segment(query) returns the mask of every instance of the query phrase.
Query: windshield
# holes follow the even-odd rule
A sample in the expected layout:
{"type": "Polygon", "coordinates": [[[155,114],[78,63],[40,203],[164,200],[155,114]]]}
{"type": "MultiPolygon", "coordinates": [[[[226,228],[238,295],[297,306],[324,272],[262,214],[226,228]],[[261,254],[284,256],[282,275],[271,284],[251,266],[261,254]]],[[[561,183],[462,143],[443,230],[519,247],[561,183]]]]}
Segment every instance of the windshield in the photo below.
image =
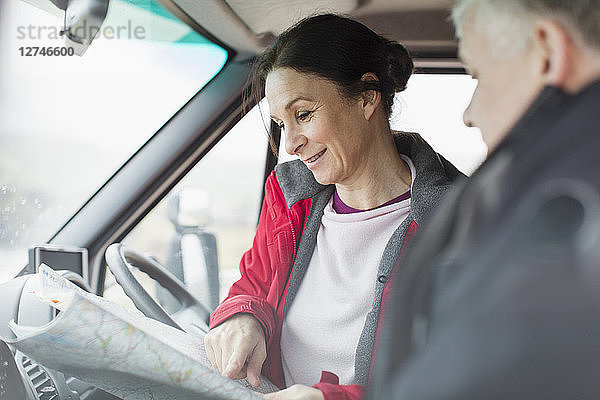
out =
{"type": "Polygon", "coordinates": [[[45,51],[43,56],[41,49],[66,47],[60,34],[65,14],[46,0],[35,0],[36,6],[20,0],[3,0],[0,15],[0,190],[0,283],[10,278],[27,263],[27,249],[34,244],[46,242],[122,164],[221,69],[227,60],[227,52],[195,32],[174,17],[158,2],[147,0],[112,0],[107,17],[98,35],[83,57],[45,51]]]}

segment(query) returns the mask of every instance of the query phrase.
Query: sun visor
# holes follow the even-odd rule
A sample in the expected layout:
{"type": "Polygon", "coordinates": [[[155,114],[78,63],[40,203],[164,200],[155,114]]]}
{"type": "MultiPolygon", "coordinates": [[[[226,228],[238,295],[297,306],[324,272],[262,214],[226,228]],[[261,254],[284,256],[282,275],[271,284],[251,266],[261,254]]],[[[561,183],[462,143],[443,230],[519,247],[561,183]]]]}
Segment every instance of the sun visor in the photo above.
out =
{"type": "Polygon", "coordinates": [[[192,26],[199,26],[220,40],[226,45],[240,51],[239,58],[243,58],[255,55],[264,50],[274,39],[282,31],[304,17],[323,12],[349,13],[359,6],[359,0],[291,0],[283,2],[279,0],[206,0],[202,1],[192,0],[160,0],[168,9],[185,22],[192,26]]]}

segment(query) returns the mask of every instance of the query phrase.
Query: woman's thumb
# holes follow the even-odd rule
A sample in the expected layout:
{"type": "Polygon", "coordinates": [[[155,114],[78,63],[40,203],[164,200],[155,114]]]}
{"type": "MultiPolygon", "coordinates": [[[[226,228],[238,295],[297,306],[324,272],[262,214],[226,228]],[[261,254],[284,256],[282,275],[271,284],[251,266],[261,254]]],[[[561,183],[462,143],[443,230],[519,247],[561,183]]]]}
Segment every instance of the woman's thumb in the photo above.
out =
{"type": "Polygon", "coordinates": [[[249,383],[255,387],[260,386],[260,376],[263,364],[266,358],[266,350],[264,344],[258,345],[248,363],[247,368],[247,378],[249,383]]]}

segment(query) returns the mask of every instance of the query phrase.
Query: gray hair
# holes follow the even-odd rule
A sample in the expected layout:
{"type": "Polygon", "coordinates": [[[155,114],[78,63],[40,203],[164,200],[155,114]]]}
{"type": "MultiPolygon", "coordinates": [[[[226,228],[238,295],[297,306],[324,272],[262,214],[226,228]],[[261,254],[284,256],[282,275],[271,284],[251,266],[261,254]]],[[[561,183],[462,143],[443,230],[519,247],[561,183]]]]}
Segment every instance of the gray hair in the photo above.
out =
{"type": "Polygon", "coordinates": [[[457,0],[452,12],[452,19],[456,28],[457,38],[462,38],[464,24],[468,22],[477,23],[479,27],[484,27],[496,45],[494,50],[503,52],[511,50],[517,51],[525,46],[529,41],[532,31],[531,21],[536,16],[544,16],[558,21],[577,36],[579,36],[585,44],[596,49],[600,49],[600,0],[457,0]]]}

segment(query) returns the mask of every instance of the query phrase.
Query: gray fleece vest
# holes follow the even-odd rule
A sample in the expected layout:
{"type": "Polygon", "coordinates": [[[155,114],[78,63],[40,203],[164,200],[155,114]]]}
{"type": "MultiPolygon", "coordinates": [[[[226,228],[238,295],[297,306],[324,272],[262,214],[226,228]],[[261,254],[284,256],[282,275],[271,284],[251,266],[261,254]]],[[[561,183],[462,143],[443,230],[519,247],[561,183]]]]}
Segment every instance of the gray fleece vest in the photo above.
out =
{"type": "MultiPolygon", "coordinates": [[[[400,133],[393,136],[399,153],[408,156],[414,163],[416,174],[412,187],[410,213],[397,228],[386,245],[378,270],[376,284],[374,306],[367,316],[356,351],[354,384],[366,385],[368,381],[372,354],[374,346],[378,319],[381,308],[381,301],[386,282],[399,256],[409,225],[414,221],[420,226],[425,222],[426,218],[439,203],[444,195],[452,188],[456,179],[464,176],[451,164],[431,148],[417,133],[400,133]]],[[[312,173],[299,159],[281,164],[276,167],[276,175],[289,208],[298,201],[311,198],[311,206],[306,224],[300,242],[292,270],[283,313],[285,317],[302,281],[312,257],[324,210],[335,189],[335,185],[321,185],[315,179],[312,173]]]]}

